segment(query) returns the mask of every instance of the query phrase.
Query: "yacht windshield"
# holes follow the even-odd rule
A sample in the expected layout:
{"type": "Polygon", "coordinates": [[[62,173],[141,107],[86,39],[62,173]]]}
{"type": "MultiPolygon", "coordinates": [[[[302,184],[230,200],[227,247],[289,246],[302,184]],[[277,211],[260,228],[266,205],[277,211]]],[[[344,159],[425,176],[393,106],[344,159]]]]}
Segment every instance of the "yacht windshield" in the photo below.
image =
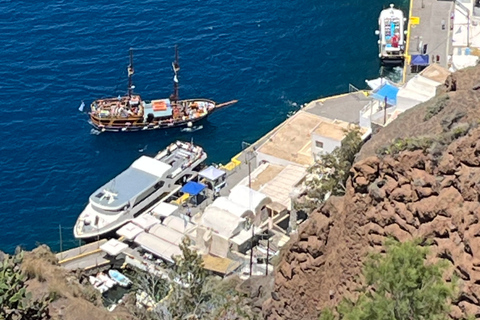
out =
{"type": "Polygon", "coordinates": [[[117,210],[105,210],[98,207],[93,204],[92,203],[92,208],[97,212],[101,214],[110,215],[117,215],[124,211],[125,209],[126,208],[122,208],[117,210]]]}

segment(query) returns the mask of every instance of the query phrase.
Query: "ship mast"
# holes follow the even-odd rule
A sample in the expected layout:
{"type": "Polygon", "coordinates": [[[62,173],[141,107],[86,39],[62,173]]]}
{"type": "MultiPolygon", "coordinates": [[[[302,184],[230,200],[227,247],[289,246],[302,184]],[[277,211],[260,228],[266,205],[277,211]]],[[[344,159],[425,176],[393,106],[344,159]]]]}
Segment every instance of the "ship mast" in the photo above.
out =
{"type": "Polygon", "coordinates": [[[134,89],[132,77],[133,77],[134,72],[133,63],[133,52],[132,48],[130,48],[129,53],[130,58],[130,62],[128,68],[127,67],[128,79],[128,96],[131,97],[133,93],[133,87],[134,89]]]}
{"type": "Polygon", "coordinates": [[[175,46],[175,60],[172,64],[173,69],[174,73],[174,91],[171,97],[171,100],[175,102],[178,101],[179,97],[179,93],[178,80],[177,73],[180,69],[178,61],[178,48],[176,44],[175,46]]]}

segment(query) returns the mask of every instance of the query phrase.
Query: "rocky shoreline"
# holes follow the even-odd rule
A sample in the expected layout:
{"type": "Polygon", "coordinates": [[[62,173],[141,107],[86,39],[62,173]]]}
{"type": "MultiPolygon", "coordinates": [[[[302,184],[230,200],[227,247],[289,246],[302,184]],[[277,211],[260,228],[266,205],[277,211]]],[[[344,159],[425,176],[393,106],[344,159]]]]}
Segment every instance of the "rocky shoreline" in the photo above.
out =
{"type": "Polygon", "coordinates": [[[476,82],[480,67],[453,74],[447,83],[445,91],[450,97],[443,109],[428,119],[414,123],[420,130],[403,131],[412,139],[424,128],[439,123],[437,131],[431,130],[430,135],[440,137],[442,132],[441,123],[447,121],[452,114],[461,114],[449,128],[447,133],[460,127],[469,128],[458,137],[454,135],[450,144],[439,147],[433,144],[423,149],[401,151],[397,154],[382,156],[364,156],[373,149],[371,145],[388,147],[396,142],[385,138],[394,134],[402,124],[407,127],[417,113],[425,112],[429,102],[406,113],[403,119],[395,120],[397,126],[387,127],[370,141],[359,155],[363,159],[353,165],[344,197],[330,199],[308,219],[284,250],[282,260],[276,269],[274,295],[262,305],[265,319],[316,319],[323,308],[336,306],[344,297],[354,298],[363,281],[359,276],[363,262],[368,252],[382,252],[384,242],[388,236],[403,241],[419,238],[431,244],[430,260],[446,259],[450,264],[444,280],[450,281],[453,275],[459,278],[460,297],[452,303],[450,317],[456,319],[480,314],[480,170],[480,133],[476,103],[480,98],[476,82]]]}

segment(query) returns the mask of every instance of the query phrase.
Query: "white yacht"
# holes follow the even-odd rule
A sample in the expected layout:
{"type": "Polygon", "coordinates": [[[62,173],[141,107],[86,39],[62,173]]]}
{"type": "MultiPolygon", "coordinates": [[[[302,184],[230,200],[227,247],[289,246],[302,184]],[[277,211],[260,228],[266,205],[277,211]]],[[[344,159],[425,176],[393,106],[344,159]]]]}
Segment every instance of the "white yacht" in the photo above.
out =
{"type": "Polygon", "coordinates": [[[89,203],[78,218],[74,228],[74,235],[76,239],[93,240],[113,231],[130,221],[135,217],[166,197],[179,188],[188,180],[198,174],[198,166],[204,162],[207,156],[201,147],[186,142],[176,141],[154,157],[143,156],[136,160],[124,171],[94,192],[89,198],[89,203]]]}
{"type": "Polygon", "coordinates": [[[378,42],[379,48],[379,55],[382,65],[391,65],[393,66],[402,64],[404,60],[405,48],[405,38],[406,32],[405,23],[406,19],[403,13],[400,9],[396,9],[393,4],[390,4],[390,8],[385,9],[381,11],[378,22],[379,24],[379,30],[375,31],[379,38],[378,42]]]}

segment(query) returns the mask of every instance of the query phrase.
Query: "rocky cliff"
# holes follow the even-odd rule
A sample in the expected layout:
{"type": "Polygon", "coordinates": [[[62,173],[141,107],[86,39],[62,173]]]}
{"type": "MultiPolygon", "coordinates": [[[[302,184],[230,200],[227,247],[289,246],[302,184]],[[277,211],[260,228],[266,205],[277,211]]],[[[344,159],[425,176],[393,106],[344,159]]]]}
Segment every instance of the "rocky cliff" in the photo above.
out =
{"type": "Polygon", "coordinates": [[[276,269],[274,290],[263,306],[265,319],[318,319],[319,311],[328,306],[335,306],[344,297],[353,297],[362,280],[360,274],[362,263],[367,253],[372,250],[381,251],[385,238],[391,236],[401,241],[418,238],[431,241],[431,259],[446,258],[450,263],[449,273],[445,275],[447,282],[454,272],[460,279],[460,296],[452,305],[451,318],[458,319],[466,315],[480,315],[480,131],[477,127],[479,119],[480,94],[477,90],[480,86],[480,68],[473,68],[454,75],[448,79],[445,88],[438,98],[408,111],[373,137],[363,148],[358,161],[351,170],[345,196],[331,199],[311,216],[289,243],[283,252],[281,261],[276,269]]]}

